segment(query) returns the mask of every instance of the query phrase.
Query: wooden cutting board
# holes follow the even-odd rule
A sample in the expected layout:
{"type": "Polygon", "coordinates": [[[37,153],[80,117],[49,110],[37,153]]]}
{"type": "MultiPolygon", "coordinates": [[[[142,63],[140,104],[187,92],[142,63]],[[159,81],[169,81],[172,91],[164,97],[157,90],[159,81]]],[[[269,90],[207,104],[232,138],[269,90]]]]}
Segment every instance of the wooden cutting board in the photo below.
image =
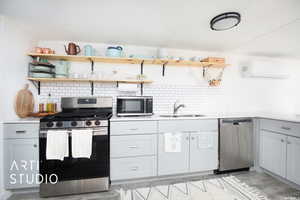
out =
{"type": "Polygon", "coordinates": [[[28,91],[29,85],[27,84],[25,84],[24,89],[20,90],[17,94],[15,100],[15,106],[14,104],[16,114],[21,118],[23,118],[27,117],[33,112],[34,108],[34,100],[33,95],[29,89],[28,91]]]}

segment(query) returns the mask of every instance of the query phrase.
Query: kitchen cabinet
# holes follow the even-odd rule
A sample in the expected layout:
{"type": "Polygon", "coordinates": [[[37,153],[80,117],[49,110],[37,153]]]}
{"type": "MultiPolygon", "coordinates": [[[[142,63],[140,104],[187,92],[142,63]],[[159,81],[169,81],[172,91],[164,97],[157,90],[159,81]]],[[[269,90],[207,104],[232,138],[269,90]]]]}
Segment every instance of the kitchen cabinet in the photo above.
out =
{"type": "Polygon", "coordinates": [[[282,121],[274,120],[268,120],[264,119],[260,121],[260,166],[265,169],[290,181],[300,185],[300,175],[299,171],[300,165],[300,140],[299,136],[300,124],[298,123],[282,121]]]}
{"type": "Polygon", "coordinates": [[[38,177],[39,169],[39,141],[38,137],[39,131],[39,123],[5,123],[3,128],[4,132],[4,175],[5,189],[18,189],[27,188],[38,187],[37,181],[38,177]]]}
{"type": "Polygon", "coordinates": [[[190,133],[190,172],[205,171],[213,170],[218,168],[218,133],[217,131],[211,132],[194,132],[190,133]]]}
{"type": "Polygon", "coordinates": [[[4,143],[5,155],[4,153],[5,173],[5,189],[15,189],[33,187],[37,187],[36,180],[37,175],[39,171],[38,166],[39,159],[38,144],[38,138],[34,139],[13,139],[5,140],[4,143]]]}
{"type": "Polygon", "coordinates": [[[286,177],[286,158],[287,154],[286,149],[286,136],[281,134],[275,133],[268,131],[262,130],[260,133],[260,165],[265,169],[273,173],[282,177],[286,177]]]}
{"type": "Polygon", "coordinates": [[[218,168],[218,120],[171,120],[169,121],[159,121],[158,153],[158,175],[167,175],[183,173],[196,172],[200,172],[214,170],[218,168]],[[181,133],[181,152],[165,152],[165,133],[181,133]]]}
{"type": "Polygon", "coordinates": [[[165,149],[165,136],[164,134],[160,134],[158,138],[158,175],[166,175],[183,173],[187,173],[189,170],[189,132],[179,132],[177,133],[181,135],[181,148],[180,152],[166,152],[165,149]]]}
{"type": "Polygon", "coordinates": [[[144,178],[148,177],[157,176],[157,121],[136,121],[131,120],[127,121],[111,121],[110,152],[110,172],[112,181],[124,180],[138,178],[144,178]]]}
{"type": "Polygon", "coordinates": [[[300,185],[300,175],[299,171],[300,165],[300,138],[292,137],[288,137],[287,140],[287,179],[299,185],[300,185]]]}

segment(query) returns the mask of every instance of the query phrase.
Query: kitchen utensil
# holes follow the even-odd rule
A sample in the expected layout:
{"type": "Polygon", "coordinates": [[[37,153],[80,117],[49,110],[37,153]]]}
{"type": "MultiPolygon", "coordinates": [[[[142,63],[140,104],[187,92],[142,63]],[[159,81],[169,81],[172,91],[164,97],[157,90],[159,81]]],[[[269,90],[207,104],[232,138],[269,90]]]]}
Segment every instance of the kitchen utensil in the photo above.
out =
{"type": "Polygon", "coordinates": [[[38,66],[32,66],[30,71],[33,72],[49,72],[47,73],[52,72],[52,68],[50,67],[45,66],[41,66],[37,65],[38,66]]]}
{"type": "Polygon", "coordinates": [[[61,76],[68,77],[69,76],[70,64],[70,62],[61,60],[56,64],[55,68],[56,78],[57,76],[61,76]]]}
{"type": "Polygon", "coordinates": [[[65,52],[69,55],[76,55],[80,53],[81,51],[80,47],[74,43],[69,43],[68,46],[68,50],[64,44],[65,50],[65,52]]]}
{"type": "Polygon", "coordinates": [[[49,48],[42,48],[42,53],[45,54],[50,54],[51,51],[53,51],[49,48]]]}
{"type": "Polygon", "coordinates": [[[84,48],[84,55],[87,56],[94,56],[95,55],[93,47],[90,45],[85,45],[84,48]]]}
{"type": "Polygon", "coordinates": [[[38,47],[35,47],[34,52],[38,54],[44,53],[43,52],[42,48],[38,47]]]}
{"type": "Polygon", "coordinates": [[[123,48],[120,46],[113,47],[111,46],[107,48],[106,52],[106,56],[111,57],[123,57],[123,48]]]}
{"type": "Polygon", "coordinates": [[[24,88],[19,91],[16,96],[14,106],[15,112],[20,118],[24,118],[29,116],[29,114],[33,112],[34,108],[34,99],[32,94],[30,90],[28,90],[29,86],[28,84],[25,84],[24,88]]]}
{"type": "Polygon", "coordinates": [[[45,72],[31,72],[30,76],[33,78],[53,78],[54,76],[54,74],[45,72]]]}

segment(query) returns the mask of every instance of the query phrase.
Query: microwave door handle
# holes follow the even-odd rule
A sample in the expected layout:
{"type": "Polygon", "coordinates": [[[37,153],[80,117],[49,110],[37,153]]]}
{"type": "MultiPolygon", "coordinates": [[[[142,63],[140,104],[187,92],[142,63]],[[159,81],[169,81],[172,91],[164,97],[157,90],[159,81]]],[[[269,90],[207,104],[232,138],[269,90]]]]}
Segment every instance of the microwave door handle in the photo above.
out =
{"type": "Polygon", "coordinates": [[[148,100],[144,99],[144,112],[142,113],[146,113],[147,111],[147,101],[148,100]]]}

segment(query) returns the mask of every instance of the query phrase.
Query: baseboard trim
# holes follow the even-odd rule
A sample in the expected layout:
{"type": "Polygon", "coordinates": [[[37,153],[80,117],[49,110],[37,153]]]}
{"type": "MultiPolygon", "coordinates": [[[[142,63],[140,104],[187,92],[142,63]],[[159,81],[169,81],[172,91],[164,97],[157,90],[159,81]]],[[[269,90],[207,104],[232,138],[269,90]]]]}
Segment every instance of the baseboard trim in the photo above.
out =
{"type": "Polygon", "coordinates": [[[208,175],[213,175],[214,173],[214,171],[207,171],[203,172],[189,173],[172,175],[156,176],[152,177],[131,179],[121,180],[112,181],[111,184],[112,186],[116,186],[124,184],[133,184],[149,182],[163,181],[180,179],[184,179],[200,177],[200,176],[202,177],[208,175]]]}

